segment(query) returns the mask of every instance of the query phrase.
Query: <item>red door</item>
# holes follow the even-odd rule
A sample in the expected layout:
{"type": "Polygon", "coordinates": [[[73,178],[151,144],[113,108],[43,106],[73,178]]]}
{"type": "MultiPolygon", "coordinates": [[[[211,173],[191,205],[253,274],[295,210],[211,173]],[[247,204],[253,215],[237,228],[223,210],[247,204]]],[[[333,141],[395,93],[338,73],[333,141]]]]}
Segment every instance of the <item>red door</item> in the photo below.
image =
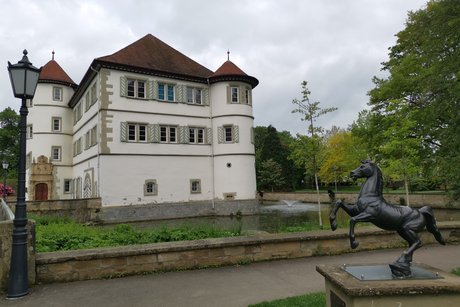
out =
{"type": "Polygon", "coordinates": [[[48,200],[48,188],[46,183],[40,183],[35,186],[35,196],[34,200],[48,200]]]}

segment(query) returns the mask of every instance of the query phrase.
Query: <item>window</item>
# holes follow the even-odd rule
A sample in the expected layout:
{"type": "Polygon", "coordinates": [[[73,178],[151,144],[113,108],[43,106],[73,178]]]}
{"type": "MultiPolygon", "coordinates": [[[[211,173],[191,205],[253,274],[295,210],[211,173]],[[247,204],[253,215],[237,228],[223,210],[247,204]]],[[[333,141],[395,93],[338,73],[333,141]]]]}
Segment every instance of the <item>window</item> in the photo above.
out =
{"type": "Polygon", "coordinates": [[[191,179],[190,182],[190,192],[193,194],[201,193],[201,180],[199,179],[191,179]]]}
{"type": "Polygon", "coordinates": [[[235,125],[223,125],[225,126],[218,127],[218,143],[239,143],[239,126],[235,125]]]}
{"type": "Polygon", "coordinates": [[[158,83],[158,99],[160,100],[175,101],[175,90],[174,85],[170,84],[160,83],[158,83]]]}
{"type": "Polygon", "coordinates": [[[90,92],[90,96],[91,106],[97,101],[96,88],[96,83],[94,83],[91,87],[90,92]]]}
{"type": "Polygon", "coordinates": [[[186,92],[186,99],[187,103],[200,104],[202,104],[202,89],[197,88],[187,87],[186,92]]]}
{"type": "Polygon", "coordinates": [[[56,101],[62,101],[63,97],[62,98],[63,91],[62,87],[53,87],[53,100],[56,101]]]}
{"type": "Polygon", "coordinates": [[[67,194],[71,193],[72,191],[72,179],[64,179],[64,193],[67,194]]]}
{"type": "Polygon", "coordinates": [[[26,132],[26,138],[28,139],[32,139],[33,137],[33,126],[31,125],[27,125],[26,132]]]}
{"type": "Polygon", "coordinates": [[[239,101],[239,88],[237,87],[231,87],[231,102],[234,103],[238,103],[239,101]]]}
{"type": "Polygon", "coordinates": [[[146,142],[147,140],[147,125],[145,124],[138,124],[128,123],[128,141],[131,142],[146,142]]]}
{"type": "Polygon", "coordinates": [[[189,143],[200,144],[204,144],[204,133],[205,129],[203,128],[198,128],[190,127],[189,130],[189,143]]]}
{"type": "Polygon", "coordinates": [[[157,181],[154,179],[148,179],[150,180],[146,180],[144,184],[144,195],[147,196],[152,195],[156,195],[158,194],[158,190],[157,181]]]}
{"type": "Polygon", "coordinates": [[[75,124],[80,120],[83,114],[82,113],[82,102],[79,102],[76,106],[73,111],[74,123],[75,124]]]}
{"type": "Polygon", "coordinates": [[[85,112],[89,110],[90,106],[90,92],[87,92],[85,96],[85,112]]]}
{"type": "Polygon", "coordinates": [[[62,148],[59,146],[53,146],[51,152],[52,161],[61,161],[61,152],[62,148]]]}
{"type": "Polygon", "coordinates": [[[90,131],[90,146],[93,146],[97,144],[97,125],[93,127],[90,131]]]}
{"type": "Polygon", "coordinates": [[[142,80],[127,79],[127,96],[129,97],[138,98],[142,98],[142,99],[146,98],[146,82],[142,80]]]}
{"type": "Polygon", "coordinates": [[[160,126],[160,142],[165,143],[177,143],[177,127],[173,126],[160,126]]]}
{"type": "Polygon", "coordinates": [[[233,142],[233,132],[232,126],[224,126],[224,141],[228,143],[229,142],[233,142]]]}
{"type": "Polygon", "coordinates": [[[251,102],[251,96],[250,89],[246,88],[245,91],[245,103],[249,105],[253,104],[251,102]]]}
{"type": "Polygon", "coordinates": [[[62,128],[61,126],[62,120],[60,117],[53,117],[52,120],[52,131],[55,132],[61,132],[62,128]]]}
{"type": "Polygon", "coordinates": [[[73,143],[73,155],[76,156],[82,152],[82,139],[81,137],[73,143]]]}

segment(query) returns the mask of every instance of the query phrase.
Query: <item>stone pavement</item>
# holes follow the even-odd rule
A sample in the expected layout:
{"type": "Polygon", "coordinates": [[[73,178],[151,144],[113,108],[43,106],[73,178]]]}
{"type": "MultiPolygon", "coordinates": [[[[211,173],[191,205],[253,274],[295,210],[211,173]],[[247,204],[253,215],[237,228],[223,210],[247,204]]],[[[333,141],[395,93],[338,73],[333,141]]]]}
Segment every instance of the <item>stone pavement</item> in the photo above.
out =
{"type": "MultiPolygon", "coordinates": [[[[313,292],[324,291],[324,279],[315,269],[317,264],[335,265],[340,264],[355,264],[388,263],[396,259],[401,253],[401,249],[353,253],[334,256],[327,256],[265,262],[244,265],[186,271],[180,271],[114,279],[38,285],[31,287],[29,296],[16,300],[7,300],[4,293],[0,300],[0,306],[13,307],[61,307],[90,307],[121,306],[125,307],[150,306],[172,306],[203,307],[208,306],[225,307],[244,306],[265,301],[313,292]]],[[[460,245],[428,245],[415,252],[414,261],[432,266],[448,272],[460,266],[460,245]]]]}

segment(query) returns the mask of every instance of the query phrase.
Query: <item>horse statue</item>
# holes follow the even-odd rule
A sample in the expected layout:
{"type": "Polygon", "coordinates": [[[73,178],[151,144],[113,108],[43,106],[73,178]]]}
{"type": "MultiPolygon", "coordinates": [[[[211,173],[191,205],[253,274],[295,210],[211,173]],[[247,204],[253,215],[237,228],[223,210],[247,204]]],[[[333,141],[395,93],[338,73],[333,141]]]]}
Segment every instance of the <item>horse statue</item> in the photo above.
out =
{"type": "Polygon", "coordinates": [[[383,191],[383,178],[380,170],[372,161],[364,160],[361,165],[349,174],[353,179],[362,178],[367,178],[361,188],[356,205],[346,204],[341,200],[337,201],[329,216],[330,224],[333,231],[337,229],[336,216],[337,211],[341,208],[350,216],[349,231],[350,244],[352,249],[358,248],[359,243],[356,241],[354,228],[356,223],[361,222],[370,222],[382,229],[387,230],[396,231],[404,240],[408,242],[409,246],[401,255],[397,260],[389,265],[393,275],[398,278],[406,278],[412,275],[410,266],[412,261],[414,251],[421,247],[422,243],[417,233],[421,231],[425,228],[431,233],[440,244],[445,245],[445,242],[436,224],[436,220],[432,210],[429,206],[424,206],[419,209],[415,209],[405,206],[397,206],[389,204],[385,201],[382,195],[383,191]]]}

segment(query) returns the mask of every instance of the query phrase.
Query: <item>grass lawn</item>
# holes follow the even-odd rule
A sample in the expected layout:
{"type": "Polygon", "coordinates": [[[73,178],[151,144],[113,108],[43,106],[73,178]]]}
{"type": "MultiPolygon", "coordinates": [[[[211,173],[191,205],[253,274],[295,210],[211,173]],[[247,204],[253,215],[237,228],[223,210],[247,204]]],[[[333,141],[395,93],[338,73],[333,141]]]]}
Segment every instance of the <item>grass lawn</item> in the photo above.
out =
{"type": "Polygon", "coordinates": [[[264,302],[247,306],[250,307],[319,307],[326,306],[326,302],[325,293],[313,293],[309,294],[281,299],[268,302],[264,302]]]}

